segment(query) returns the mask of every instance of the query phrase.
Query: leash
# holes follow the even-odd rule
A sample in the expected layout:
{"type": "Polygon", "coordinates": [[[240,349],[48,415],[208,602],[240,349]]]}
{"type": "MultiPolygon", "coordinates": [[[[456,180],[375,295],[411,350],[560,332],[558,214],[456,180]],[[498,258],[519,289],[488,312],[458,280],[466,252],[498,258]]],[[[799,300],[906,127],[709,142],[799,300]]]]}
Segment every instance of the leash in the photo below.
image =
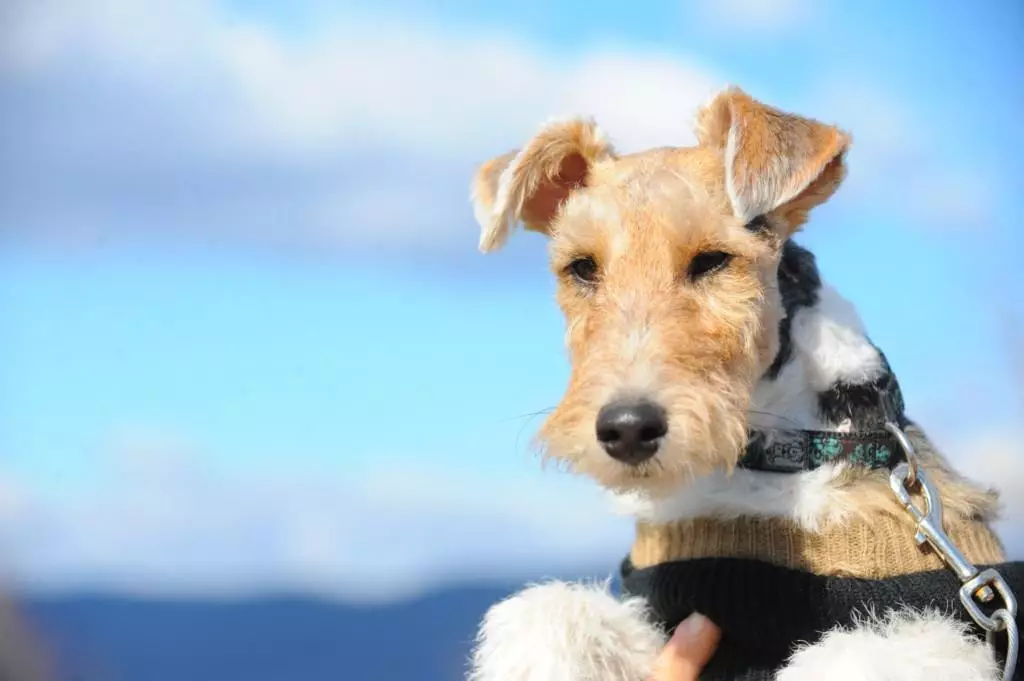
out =
{"type": "Polygon", "coordinates": [[[1002,681],[1013,681],[1018,660],[1020,637],[1016,621],[1017,603],[1015,595],[999,571],[992,567],[980,570],[968,560],[943,529],[941,500],[938,491],[922,467],[917,464],[913,446],[903,429],[911,422],[905,417],[902,395],[892,373],[879,389],[878,401],[883,419],[883,430],[842,433],[831,431],[797,431],[780,435],[774,440],[755,432],[737,466],[750,470],[779,473],[793,473],[813,470],[824,464],[843,461],[873,469],[890,470],[890,487],[900,503],[911,516],[916,524],[915,540],[918,545],[929,545],[960,580],[959,599],[968,616],[986,633],[986,640],[996,653],[996,637],[1005,632],[1006,653],[1003,665],[1002,681]],[[911,493],[915,488],[923,498],[924,510],[916,506],[911,493]]]}
{"type": "Polygon", "coordinates": [[[959,599],[965,610],[978,626],[985,631],[988,644],[995,648],[997,634],[1006,632],[1007,647],[1003,668],[1002,681],[1013,681],[1018,660],[1019,644],[1019,633],[1016,621],[1017,603],[1015,595],[997,569],[991,567],[981,571],[968,560],[943,530],[941,499],[937,490],[924,470],[917,465],[912,444],[900,427],[890,422],[885,426],[901,446],[907,461],[895,465],[890,476],[890,487],[899,501],[916,522],[917,528],[914,540],[920,545],[927,544],[937,553],[960,580],[959,599]],[[915,487],[919,487],[924,503],[923,511],[915,505],[910,490],[915,487]],[[983,603],[991,610],[988,614],[982,608],[983,603]]]}
{"type": "Polygon", "coordinates": [[[875,469],[890,469],[890,486],[899,501],[916,523],[915,541],[920,545],[928,544],[960,580],[959,598],[968,615],[985,632],[989,644],[995,648],[997,635],[1005,631],[1007,643],[1002,680],[1013,680],[1018,659],[1019,633],[1016,621],[1017,603],[1015,595],[998,570],[991,567],[981,571],[969,561],[943,530],[941,497],[925,471],[916,463],[913,446],[901,427],[890,420],[885,425],[885,431],[862,433],[839,433],[824,431],[798,431],[782,441],[767,443],[757,440],[751,442],[738,466],[750,470],[783,473],[791,473],[812,470],[824,464],[841,460],[875,469]],[[917,488],[925,501],[923,510],[915,505],[910,491],[917,488]],[[988,615],[982,608],[982,603],[990,609],[988,615]]]}

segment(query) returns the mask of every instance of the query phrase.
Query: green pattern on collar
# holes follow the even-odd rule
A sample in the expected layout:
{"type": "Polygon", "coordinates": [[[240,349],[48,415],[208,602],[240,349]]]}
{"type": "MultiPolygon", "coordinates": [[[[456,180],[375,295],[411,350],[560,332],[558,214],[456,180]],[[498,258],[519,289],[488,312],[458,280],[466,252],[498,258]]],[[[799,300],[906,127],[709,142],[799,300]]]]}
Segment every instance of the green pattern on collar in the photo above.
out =
{"type": "Polygon", "coordinates": [[[742,468],[774,472],[795,472],[812,470],[824,464],[841,461],[874,469],[890,469],[904,458],[902,450],[888,431],[847,433],[823,431],[798,431],[781,435],[779,440],[765,444],[763,436],[758,435],[752,439],[738,465],[742,468]]]}
{"type": "MultiPolygon", "coordinates": [[[[789,473],[813,470],[827,463],[843,461],[873,469],[891,469],[906,458],[902,447],[889,431],[882,428],[876,431],[841,432],[800,430],[780,433],[768,444],[764,433],[753,432],[745,452],[738,463],[738,467],[753,470],[789,473]]],[[[910,424],[904,413],[905,402],[895,376],[889,371],[877,389],[877,396],[882,422],[891,422],[903,429],[910,424]]],[[[889,369],[883,355],[883,365],[889,369]]]]}

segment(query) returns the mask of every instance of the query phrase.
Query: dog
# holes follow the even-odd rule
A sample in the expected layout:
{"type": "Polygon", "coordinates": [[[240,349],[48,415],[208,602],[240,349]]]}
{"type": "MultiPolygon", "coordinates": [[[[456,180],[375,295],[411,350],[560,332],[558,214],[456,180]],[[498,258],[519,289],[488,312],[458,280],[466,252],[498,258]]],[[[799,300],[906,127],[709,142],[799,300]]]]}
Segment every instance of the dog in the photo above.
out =
{"type": "Polygon", "coordinates": [[[472,182],[472,202],[484,253],[499,249],[517,224],[548,237],[558,305],[564,313],[571,372],[566,391],[537,436],[544,455],[606,487],[620,509],[636,517],[636,539],[621,568],[622,596],[605,584],[550,582],[533,585],[490,608],[482,621],[468,675],[474,681],[644,681],[672,629],[696,610],[721,626],[724,636],[702,679],[883,679],[980,681],[998,678],[1012,652],[1002,629],[1017,624],[1013,591],[1024,588],[1023,564],[1009,563],[991,525],[998,513],[998,495],[954,470],[906,414],[898,382],[883,352],[871,341],[853,305],[822,280],[813,255],[793,240],[813,210],[834,195],[844,179],[851,135],[835,126],[768,106],[736,87],[719,92],[695,115],[696,146],[619,154],[592,118],[553,119],[521,148],[483,163],[472,182]],[[998,568],[999,591],[964,586],[975,606],[979,597],[1004,608],[991,645],[958,594],[962,584],[991,566],[998,568]]]}

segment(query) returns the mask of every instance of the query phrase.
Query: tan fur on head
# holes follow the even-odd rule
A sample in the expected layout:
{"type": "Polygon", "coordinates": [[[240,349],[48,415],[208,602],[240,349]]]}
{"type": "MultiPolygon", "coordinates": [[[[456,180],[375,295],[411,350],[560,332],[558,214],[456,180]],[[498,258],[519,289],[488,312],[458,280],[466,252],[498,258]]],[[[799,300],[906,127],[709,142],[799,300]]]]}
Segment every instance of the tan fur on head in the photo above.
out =
{"type": "Polygon", "coordinates": [[[612,488],[656,490],[716,469],[734,466],[747,440],[747,411],[755,381],[776,354],[781,310],[776,275],[782,241],[802,222],[807,210],[828,198],[841,178],[841,155],[849,140],[833,128],[763,106],[738,90],[729,90],[715,98],[697,117],[699,147],[664,148],[618,157],[593,121],[577,119],[547,125],[519,151],[498,157],[479,168],[473,187],[475,211],[481,227],[480,249],[487,251],[500,247],[515,222],[551,237],[551,266],[558,279],[558,301],[567,319],[572,372],[567,392],[540,432],[546,453],[612,488]],[[603,452],[595,434],[595,420],[602,406],[624,397],[654,401],[666,411],[670,428],[655,457],[638,466],[623,465],[603,452]],[[690,274],[696,260],[717,252],[730,257],[720,269],[701,276],[690,274]],[[573,274],[573,263],[581,259],[592,259],[596,280],[586,283],[573,274]],[[747,229],[748,219],[764,214],[770,231],[747,229]]]}
{"type": "MultiPolygon", "coordinates": [[[[569,323],[567,338],[572,366],[571,382],[564,397],[543,427],[540,434],[548,452],[609,486],[668,485],[732,461],[746,440],[745,414],[757,366],[757,346],[765,288],[760,275],[776,257],[775,244],[750,234],[729,214],[706,182],[683,171],[688,152],[680,151],[636,162],[634,168],[615,168],[613,177],[595,177],[594,185],[568,198],[551,242],[551,266],[559,281],[557,299],[569,323]],[[624,397],[651,400],[665,408],[671,425],[660,455],[637,468],[624,467],[603,452],[595,438],[595,419],[602,405],[624,397]],[[735,256],[728,268],[702,281],[690,281],[686,271],[697,254],[723,250],[735,256]],[[579,282],[569,270],[575,259],[593,257],[599,277],[593,285],[579,282]]],[[[716,166],[711,158],[700,160],[701,151],[691,164],[716,166]]]]}
{"type": "Polygon", "coordinates": [[[837,188],[844,175],[843,154],[851,142],[849,136],[836,128],[813,120],[788,114],[758,102],[739,89],[731,88],[720,94],[697,115],[696,132],[701,145],[717,149],[723,154],[726,167],[726,186],[735,214],[745,221],[777,210],[785,219],[788,235],[803,223],[810,209],[828,199],[837,188]]]}

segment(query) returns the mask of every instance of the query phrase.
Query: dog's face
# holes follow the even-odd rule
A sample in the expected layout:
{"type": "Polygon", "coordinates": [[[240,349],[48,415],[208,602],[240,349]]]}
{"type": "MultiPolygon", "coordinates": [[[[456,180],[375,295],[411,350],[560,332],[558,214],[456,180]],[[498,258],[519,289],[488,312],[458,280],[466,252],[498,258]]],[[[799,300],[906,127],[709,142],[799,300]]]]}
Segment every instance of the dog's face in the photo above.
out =
{"type": "Polygon", "coordinates": [[[551,268],[558,281],[558,301],[565,315],[572,372],[566,393],[539,433],[547,453],[612,489],[663,489],[691,476],[734,465],[747,441],[747,413],[754,385],[776,355],[782,309],[776,275],[782,244],[805,220],[810,209],[827,199],[841,182],[848,138],[835,128],[770,109],[736,89],[723,92],[697,115],[697,147],[660,149],[619,157],[592,122],[579,120],[549,124],[521,150],[496,158],[479,169],[474,185],[475,210],[482,227],[481,250],[497,249],[515,221],[551,237],[551,268]]]}

